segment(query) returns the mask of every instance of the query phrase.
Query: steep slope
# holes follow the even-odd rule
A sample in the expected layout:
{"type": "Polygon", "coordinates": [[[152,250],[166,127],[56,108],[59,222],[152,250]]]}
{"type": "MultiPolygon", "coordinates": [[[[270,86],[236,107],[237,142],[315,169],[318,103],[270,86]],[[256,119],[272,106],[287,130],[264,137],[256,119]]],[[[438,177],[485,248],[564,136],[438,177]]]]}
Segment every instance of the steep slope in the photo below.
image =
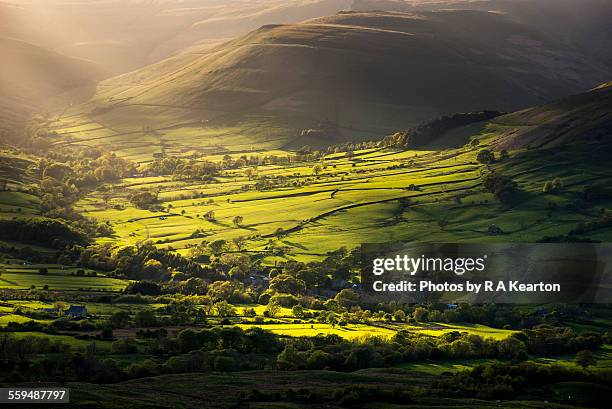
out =
{"type": "Polygon", "coordinates": [[[0,35],[20,39],[63,54],[96,62],[115,76],[159,61],[196,44],[207,46],[227,41],[269,23],[295,23],[306,19],[333,14],[350,6],[352,0],[248,0],[159,0],[151,1],[129,0],[121,1],[59,0],[0,0],[0,35]]]}
{"type": "Polygon", "coordinates": [[[104,75],[102,70],[90,62],[67,57],[18,40],[0,37],[0,55],[2,59],[0,66],[0,129],[11,129],[28,115],[40,109],[52,108],[57,104],[81,101],[93,92],[95,83],[104,75]]]}
{"type": "Polygon", "coordinates": [[[609,79],[610,67],[529,27],[496,13],[476,11],[440,11],[417,13],[377,12],[347,12],[298,24],[267,26],[209,51],[182,54],[141,70],[103,82],[91,104],[80,108],[81,112],[92,112],[91,119],[119,133],[134,132],[146,126],[160,131],[193,126],[220,134],[232,126],[251,144],[277,140],[276,146],[300,146],[307,143],[320,145],[336,141],[376,136],[422,122],[442,114],[480,110],[509,111],[541,103],[590,88],[609,79]]]}
{"type": "Polygon", "coordinates": [[[598,143],[612,143],[612,81],[588,92],[566,98],[540,106],[531,108],[496,118],[492,121],[490,126],[497,134],[495,145],[501,149],[511,149],[523,147],[536,148],[548,148],[565,146],[575,144],[598,143]]]}
{"type": "Polygon", "coordinates": [[[521,24],[527,25],[547,36],[553,37],[572,47],[576,47],[592,58],[604,60],[607,64],[612,64],[612,49],[610,45],[612,38],[612,25],[608,23],[612,18],[612,2],[605,0],[354,0],[351,9],[356,11],[381,10],[410,12],[429,11],[443,9],[465,9],[496,12],[501,13],[521,24]]]}

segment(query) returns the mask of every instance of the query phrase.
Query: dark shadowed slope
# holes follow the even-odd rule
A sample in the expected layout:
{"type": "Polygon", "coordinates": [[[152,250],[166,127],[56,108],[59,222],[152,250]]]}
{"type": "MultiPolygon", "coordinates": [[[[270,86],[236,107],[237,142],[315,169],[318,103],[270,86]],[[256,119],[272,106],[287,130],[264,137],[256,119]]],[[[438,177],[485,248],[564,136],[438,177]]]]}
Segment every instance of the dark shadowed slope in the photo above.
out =
{"type": "Polygon", "coordinates": [[[542,148],[558,147],[573,144],[596,143],[612,143],[612,82],[601,86],[589,92],[569,97],[537,107],[531,108],[496,118],[491,123],[499,135],[496,140],[496,145],[501,149],[510,149],[519,147],[542,148]]]}
{"type": "Polygon", "coordinates": [[[352,10],[386,10],[410,12],[427,11],[443,9],[465,9],[496,12],[501,13],[521,24],[527,25],[547,36],[556,38],[569,46],[578,48],[591,58],[604,60],[607,64],[612,64],[612,49],[609,45],[612,41],[612,24],[608,23],[612,20],[612,2],[608,0],[353,0],[352,10]]]}
{"type": "Polygon", "coordinates": [[[212,50],[183,54],[138,71],[105,81],[91,104],[81,109],[96,121],[121,132],[140,130],[145,125],[160,129],[196,123],[215,128],[244,125],[240,131],[256,143],[262,138],[279,140],[279,145],[323,144],[335,141],[376,136],[421,122],[443,114],[487,109],[509,111],[541,103],[590,88],[609,79],[609,67],[528,26],[519,24],[500,14],[477,11],[441,11],[413,14],[385,12],[352,12],[308,21],[302,24],[267,26],[212,50]],[[315,129],[304,138],[299,137],[304,129],[315,129]]]}

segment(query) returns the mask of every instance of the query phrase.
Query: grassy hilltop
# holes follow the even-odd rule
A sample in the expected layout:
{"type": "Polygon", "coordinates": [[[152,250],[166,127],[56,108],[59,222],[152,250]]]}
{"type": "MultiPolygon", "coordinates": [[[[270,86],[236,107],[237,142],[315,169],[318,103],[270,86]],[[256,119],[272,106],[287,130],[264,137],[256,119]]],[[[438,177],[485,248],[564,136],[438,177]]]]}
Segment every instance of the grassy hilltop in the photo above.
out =
{"type": "Polygon", "coordinates": [[[136,160],[160,151],[167,145],[175,151],[227,149],[232,150],[291,148],[378,137],[443,114],[487,109],[509,111],[541,103],[586,89],[608,80],[609,67],[581,50],[501,14],[477,11],[456,10],[412,13],[388,12],[346,12],[297,24],[265,26],[249,34],[209,50],[193,49],[149,67],[102,82],[90,104],[77,107],[53,125],[53,129],[74,144],[97,146],[112,144],[118,153],[136,160]],[[151,132],[137,138],[144,128],[151,132]]]}

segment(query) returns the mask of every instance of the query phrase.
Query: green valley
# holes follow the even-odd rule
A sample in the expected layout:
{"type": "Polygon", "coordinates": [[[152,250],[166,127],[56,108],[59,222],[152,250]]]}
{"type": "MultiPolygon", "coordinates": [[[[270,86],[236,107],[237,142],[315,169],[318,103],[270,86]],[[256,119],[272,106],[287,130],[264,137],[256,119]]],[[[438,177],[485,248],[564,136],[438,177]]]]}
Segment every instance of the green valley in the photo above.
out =
{"type": "MultiPolygon", "coordinates": [[[[0,30],[0,137],[0,387],[69,388],[71,403],[48,406],[97,409],[246,408],[605,408],[612,388],[612,315],[606,249],[612,238],[612,60],[610,52],[612,7],[604,0],[431,1],[419,0],[206,1],[189,0],[72,2],[0,1],[0,16],[9,17],[0,30]],[[369,254],[367,243],[392,254],[403,245],[506,245],[517,249],[503,279],[536,279],[540,268],[550,282],[566,278],[577,298],[561,302],[551,293],[542,301],[507,303],[494,295],[486,302],[470,303],[468,294],[419,292],[410,302],[395,293],[373,295],[368,283],[369,254]],[[556,251],[542,267],[518,243],[556,251]],[[587,259],[573,260],[566,248],[590,245],[587,259]],[[590,282],[601,284],[584,298],[578,297],[590,282]]],[[[414,269],[416,280],[481,279],[461,271],[414,269]]],[[[395,280],[386,266],[379,279],[395,280]]],[[[452,260],[468,261],[457,249],[452,260]]]]}

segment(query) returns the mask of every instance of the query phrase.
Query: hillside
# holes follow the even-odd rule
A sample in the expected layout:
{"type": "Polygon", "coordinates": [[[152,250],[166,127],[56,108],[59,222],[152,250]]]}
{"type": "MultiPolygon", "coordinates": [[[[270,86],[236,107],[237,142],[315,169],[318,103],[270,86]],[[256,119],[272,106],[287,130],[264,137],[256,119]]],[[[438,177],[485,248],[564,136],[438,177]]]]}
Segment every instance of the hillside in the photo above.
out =
{"type": "Polygon", "coordinates": [[[611,142],[612,128],[612,83],[608,83],[586,93],[569,97],[553,102],[499,117],[491,121],[491,127],[496,130],[497,135],[495,146],[501,149],[512,149],[521,147],[538,148],[545,148],[558,147],[573,144],[611,142]]]}
{"type": "Polygon", "coordinates": [[[0,54],[4,58],[0,68],[0,130],[5,130],[11,129],[28,115],[37,111],[51,108],[56,104],[63,104],[80,101],[93,93],[95,83],[103,76],[103,71],[93,63],[68,57],[21,41],[0,37],[0,54]]]}
{"type": "Polygon", "coordinates": [[[612,36],[612,25],[607,23],[612,19],[612,2],[605,0],[354,0],[351,9],[357,11],[380,10],[412,12],[418,12],[445,9],[465,9],[485,11],[500,13],[518,23],[527,25],[547,36],[556,38],[569,46],[576,47],[592,58],[604,60],[609,65],[612,61],[612,51],[609,46],[612,36]]]}
{"type": "MultiPolygon", "coordinates": [[[[87,217],[112,226],[115,242],[133,245],[149,240],[159,247],[190,254],[205,242],[238,240],[251,254],[261,255],[269,262],[280,260],[313,260],[341,246],[349,247],[372,239],[443,242],[529,242],[563,240],[609,240],[612,229],[608,214],[601,211],[612,206],[612,196],[609,189],[612,145],[609,140],[612,83],[588,92],[485,121],[477,118],[497,113],[462,114],[424,124],[406,132],[407,145],[371,144],[311,156],[287,151],[273,151],[194,155],[189,151],[142,166],[143,173],[126,178],[109,190],[94,191],[74,206],[87,217]],[[216,163],[220,170],[209,180],[191,177],[181,169],[206,161],[216,163]],[[137,192],[156,192],[156,206],[149,208],[137,207],[130,199],[137,192]],[[485,148],[493,151],[496,159],[486,163],[479,156],[485,148]],[[542,191],[553,180],[559,185],[551,191],[542,191]],[[503,189],[487,183],[497,179],[503,189]]],[[[178,149],[168,144],[166,152],[178,149]]]]}
{"type": "MultiPolygon", "coordinates": [[[[119,135],[134,135],[144,128],[155,130],[157,134],[143,143],[147,148],[160,150],[164,140],[177,142],[186,149],[195,146],[230,146],[232,150],[249,149],[253,146],[272,148],[317,145],[376,136],[414,125],[442,114],[491,109],[508,112],[588,89],[608,79],[610,67],[527,26],[516,23],[500,14],[476,11],[439,11],[418,13],[376,12],[347,12],[298,24],[265,26],[245,36],[208,51],[185,53],[146,68],[102,82],[92,103],[73,112],[81,115],[56,126],[59,132],[69,129],[72,140],[110,141],[122,141],[119,135]],[[102,128],[112,129],[104,135],[79,130],[102,128]]],[[[131,149],[137,148],[131,138],[131,149]]]]}
{"type": "Polygon", "coordinates": [[[69,2],[58,0],[0,0],[0,36],[15,38],[67,55],[93,61],[115,76],[159,61],[196,44],[205,48],[245,34],[265,24],[273,23],[293,23],[316,17],[333,14],[350,6],[352,0],[293,0],[289,2],[282,0],[167,0],[145,1],[136,0],[110,1],[73,0],[69,2]]]}

